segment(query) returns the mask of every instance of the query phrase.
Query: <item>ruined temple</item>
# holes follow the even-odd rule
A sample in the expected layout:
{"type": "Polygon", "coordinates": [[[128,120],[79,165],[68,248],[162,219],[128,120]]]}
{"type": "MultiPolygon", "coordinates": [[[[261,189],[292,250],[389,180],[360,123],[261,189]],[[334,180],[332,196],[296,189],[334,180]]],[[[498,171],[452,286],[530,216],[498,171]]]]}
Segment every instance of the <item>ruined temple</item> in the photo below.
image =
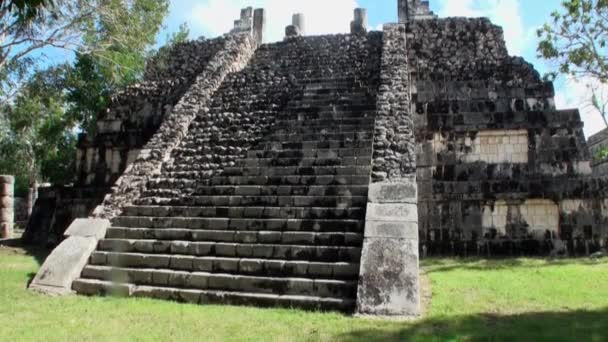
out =
{"type": "MultiPolygon", "coordinates": [[[[68,238],[55,252],[58,261],[63,250],[78,249],[83,256],[72,279],[55,270],[56,277],[80,294],[118,293],[191,302],[294,306],[357,311],[364,314],[411,315],[419,314],[418,255],[509,255],[561,253],[586,254],[603,247],[608,236],[604,178],[593,175],[591,159],[578,110],[556,110],[553,85],[542,80],[535,68],[521,58],[509,56],[501,29],[487,19],[439,18],[430,10],[428,1],[399,0],[399,23],[385,25],[382,31],[368,31],[366,10],[355,9],[350,35],[305,36],[304,17],[296,13],[283,41],[269,44],[264,43],[265,10],[244,9],[229,35],[176,45],[166,59],[151,61],[144,81],[114,96],[108,109],[100,115],[95,136],[81,136],[74,187],[48,189],[37,207],[38,217],[29,229],[32,239],[48,239],[54,231],[62,234],[73,218],[91,216],[90,221],[76,221],[65,234],[68,238]],[[102,231],[89,232],[98,225],[102,231]]],[[[53,264],[49,260],[50,271],[34,279],[39,288],[53,287],[53,264]]]]}

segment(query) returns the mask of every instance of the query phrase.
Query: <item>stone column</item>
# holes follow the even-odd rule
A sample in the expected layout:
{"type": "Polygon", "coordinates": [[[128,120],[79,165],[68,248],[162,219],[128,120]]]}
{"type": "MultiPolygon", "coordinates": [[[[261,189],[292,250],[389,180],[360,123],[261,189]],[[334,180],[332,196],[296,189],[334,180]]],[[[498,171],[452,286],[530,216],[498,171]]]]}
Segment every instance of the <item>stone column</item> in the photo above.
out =
{"type": "Polygon", "coordinates": [[[264,8],[259,8],[254,11],[253,27],[253,31],[254,37],[259,46],[260,45],[263,44],[264,38],[264,33],[266,22],[266,14],[264,8]]]}
{"type": "Polygon", "coordinates": [[[297,28],[300,36],[301,35],[305,35],[305,26],[304,15],[301,13],[297,13],[292,16],[292,26],[298,27],[297,28]]]}
{"type": "Polygon", "coordinates": [[[253,7],[242,8],[240,15],[240,19],[234,21],[234,27],[231,33],[252,32],[253,28],[253,7]]]}
{"type": "Polygon", "coordinates": [[[367,32],[368,20],[367,14],[367,10],[362,8],[358,8],[354,10],[354,19],[351,23],[351,34],[366,34],[367,32]]]}
{"type": "Polygon", "coordinates": [[[242,8],[240,17],[241,23],[241,30],[247,32],[247,31],[251,32],[253,25],[253,9],[252,7],[242,8]]]}
{"type": "Polygon", "coordinates": [[[377,108],[374,139],[373,168],[369,191],[357,302],[358,312],[362,314],[394,316],[418,316],[420,311],[419,276],[419,255],[416,168],[416,148],[411,107],[411,89],[406,42],[406,25],[402,24],[385,25],[380,76],[381,82],[377,96],[377,108]]]}
{"type": "Polygon", "coordinates": [[[10,176],[0,176],[0,238],[6,239],[8,238],[12,238],[14,221],[14,177],[10,176]]]}

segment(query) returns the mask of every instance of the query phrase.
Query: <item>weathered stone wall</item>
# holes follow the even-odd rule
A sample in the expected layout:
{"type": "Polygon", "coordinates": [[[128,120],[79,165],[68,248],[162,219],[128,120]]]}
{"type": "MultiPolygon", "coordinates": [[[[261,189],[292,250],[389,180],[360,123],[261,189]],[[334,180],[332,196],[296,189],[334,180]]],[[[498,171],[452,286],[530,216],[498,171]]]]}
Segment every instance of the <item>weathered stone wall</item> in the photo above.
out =
{"type": "Polygon", "coordinates": [[[406,25],[402,24],[385,25],[383,37],[382,62],[377,100],[371,182],[369,191],[358,293],[358,311],[363,314],[386,315],[405,315],[414,316],[420,314],[420,303],[418,261],[418,230],[415,139],[411,108],[411,95],[406,38],[406,25]]]}
{"type": "Polygon", "coordinates": [[[111,190],[111,186],[117,181],[127,167],[135,161],[143,147],[157,131],[165,118],[171,113],[178,102],[195,82],[196,78],[208,65],[214,56],[234,39],[230,37],[221,37],[210,40],[201,39],[179,44],[149,62],[146,68],[144,82],[129,87],[113,96],[107,109],[98,115],[97,131],[94,136],[80,135],[78,145],[74,187],[58,186],[44,190],[38,201],[23,238],[25,242],[42,245],[54,245],[60,242],[64,231],[74,219],[89,216],[111,190]]]}
{"type": "Polygon", "coordinates": [[[0,238],[11,238],[13,233],[14,225],[14,177],[10,176],[0,176],[0,238]]]}
{"type": "Polygon", "coordinates": [[[96,209],[94,215],[103,218],[111,218],[117,215],[124,206],[130,204],[141,196],[150,177],[160,172],[162,164],[170,158],[172,152],[184,138],[193,119],[198,115],[203,115],[208,111],[213,95],[228,75],[245,67],[257,47],[256,43],[249,34],[238,34],[225,37],[224,47],[215,54],[205,66],[192,85],[167,116],[165,116],[159,129],[139,153],[137,159],[130,165],[116,182],[111,193],[107,197],[102,205],[96,209]]]}
{"type": "Polygon", "coordinates": [[[75,219],[88,217],[93,211],[102,201],[108,188],[83,187],[61,186],[56,186],[52,187],[39,189],[39,195],[35,205],[30,219],[24,226],[26,229],[22,238],[25,243],[40,246],[55,246],[61,242],[64,232],[75,219]]]}
{"type": "Polygon", "coordinates": [[[592,168],[594,176],[608,176],[608,158],[603,158],[598,154],[603,150],[608,149],[608,129],[605,129],[590,137],[587,141],[592,159],[592,168]]]}
{"type": "Polygon", "coordinates": [[[96,134],[92,136],[83,135],[79,138],[76,164],[77,186],[110,187],[120,176],[127,166],[133,162],[141,149],[156,132],[167,115],[172,112],[174,107],[192,85],[197,75],[201,73],[210,61],[226,44],[228,38],[223,37],[211,40],[199,40],[178,44],[169,51],[164,51],[161,56],[152,60],[146,66],[144,82],[131,86],[112,97],[107,110],[99,114],[96,134]]]}
{"type": "MultiPolygon", "coordinates": [[[[532,253],[546,253],[551,247],[525,242],[566,238],[571,225],[559,209],[562,200],[592,200],[599,195],[581,189],[592,188],[590,156],[583,133],[583,125],[578,111],[556,111],[553,86],[543,81],[531,65],[520,58],[509,56],[504,42],[502,30],[485,19],[450,18],[410,22],[408,30],[408,49],[414,86],[413,104],[416,114],[417,162],[421,249],[429,253],[517,253],[521,250],[532,253]],[[514,245],[505,248],[505,240],[514,245]]],[[[596,214],[592,225],[593,235],[602,235],[604,229],[596,214]]]]}
{"type": "MultiPolygon", "coordinates": [[[[227,78],[212,100],[209,112],[194,119],[185,138],[169,159],[163,164],[162,175],[152,178],[143,197],[137,203],[148,204],[167,204],[162,202],[168,200],[178,202],[195,195],[198,186],[218,175],[241,171],[237,162],[247,157],[250,150],[272,134],[288,134],[290,127],[277,126],[280,120],[294,120],[291,108],[303,105],[301,99],[310,84],[326,79],[342,79],[355,78],[360,85],[375,84],[378,77],[380,40],[378,32],[358,37],[343,35],[304,37],[294,37],[279,43],[262,45],[242,73],[234,74],[227,78]]],[[[298,116],[321,117],[320,109],[313,104],[298,116]]],[[[246,167],[255,168],[263,165],[250,164],[246,167]]],[[[376,88],[368,90],[373,98],[376,88]]]]}

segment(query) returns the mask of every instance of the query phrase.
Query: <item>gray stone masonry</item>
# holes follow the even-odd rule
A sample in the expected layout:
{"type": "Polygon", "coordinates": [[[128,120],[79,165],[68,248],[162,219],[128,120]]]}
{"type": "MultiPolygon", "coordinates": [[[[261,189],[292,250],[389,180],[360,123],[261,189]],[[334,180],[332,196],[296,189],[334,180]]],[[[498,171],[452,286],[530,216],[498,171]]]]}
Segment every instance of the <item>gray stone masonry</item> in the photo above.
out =
{"type": "Polygon", "coordinates": [[[418,264],[418,225],[416,172],[413,123],[411,105],[409,69],[407,57],[406,28],[404,24],[384,25],[381,76],[381,81],[377,98],[377,111],[375,124],[373,170],[368,196],[366,220],[357,301],[358,312],[362,314],[396,316],[416,316],[420,314],[420,302],[418,264]]]}
{"type": "Polygon", "coordinates": [[[297,13],[292,15],[292,25],[296,27],[299,33],[299,35],[304,35],[306,34],[305,23],[305,19],[304,14],[300,13],[297,13]]]}
{"type": "Polygon", "coordinates": [[[8,239],[12,237],[14,224],[14,177],[10,176],[0,176],[0,239],[8,239]]]}
{"type": "Polygon", "coordinates": [[[257,47],[250,34],[238,34],[226,38],[226,46],[212,58],[205,69],[196,79],[193,85],[183,97],[173,110],[164,120],[157,132],[141,151],[136,159],[127,169],[115,185],[111,194],[106,197],[104,203],[95,210],[94,215],[101,218],[112,218],[119,214],[121,209],[141,196],[147,181],[153,175],[158,173],[163,162],[167,160],[175,147],[177,147],[186,134],[191,122],[195,117],[208,111],[208,107],[214,93],[219,87],[226,76],[245,67],[257,47]]]}
{"type": "Polygon", "coordinates": [[[254,37],[258,45],[264,44],[264,39],[266,24],[266,12],[264,8],[255,9],[254,14],[253,31],[254,37]]]}
{"type": "Polygon", "coordinates": [[[398,14],[400,23],[406,23],[413,20],[434,19],[438,17],[430,10],[430,6],[429,1],[413,0],[398,0],[398,14]]]}
{"type": "Polygon", "coordinates": [[[111,227],[73,287],[79,293],[89,294],[104,293],[116,278],[125,283],[126,294],[180,299],[183,290],[191,291],[195,302],[216,301],[220,293],[225,296],[223,303],[293,306],[353,311],[356,301],[372,153],[382,40],[379,31],[363,35],[342,35],[298,37],[282,42],[260,46],[245,68],[226,76],[208,104],[209,110],[196,115],[178,145],[163,162],[158,173],[152,173],[141,193],[130,205],[123,205],[121,215],[113,218],[111,227]],[[142,290],[155,286],[154,292],[142,290]]]}
{"type": "Polygon", "coordinates": [[[367,10],[362,8],[358,8],[354,10],[354,19],[351,23],[351,34],[366,34],[368,27],[368,21],[367,10]]]}

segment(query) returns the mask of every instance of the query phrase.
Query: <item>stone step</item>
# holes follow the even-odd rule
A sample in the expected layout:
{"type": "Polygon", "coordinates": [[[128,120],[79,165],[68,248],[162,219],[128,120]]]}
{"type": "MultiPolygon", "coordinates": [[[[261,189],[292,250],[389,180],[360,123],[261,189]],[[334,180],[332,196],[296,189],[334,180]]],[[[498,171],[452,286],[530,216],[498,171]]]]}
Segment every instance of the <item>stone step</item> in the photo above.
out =
{"type": "Polygon", "coordinates": [[[299,176],[297,175],[306,176],[350,175],[369,175],[371,172],[371,166],[328,166],[324,167],[252,167],[228,167],[224,169],[223,176],[299,176]]]}
{"type": "Polygon", "coordinates": [[[181,271],[237,274],[251,276],[260,276],[284,278],[334,279],[339,280],[357,280],[360,267],[358,263],[329,263],[283,260],[250,259],[182,256],[133,253],[94,252],[90,259],[93,266],[103,266],[156,269],[168,269],[181,271]]]}
{"type": "Polygon", "coordinates": [[[284,132],[274,132],[263,138],[263,142],[278,142],[282,143],[293,142],[315,141],[319,142],[328,141],[345,141],[343,142],[356,141],[369,140],[373,139],[373,130],[362,130],[346,132],[335,132],[320,130],[314,133],[302,133],[292,132],[288,133],[284,132]]]}
{"type": "Polygon", "coordinates": [[[212,242],[241,243],[247,243],[251,244],[258,243],[290,244],[307,245],[344,246],[359,247],[362,245],[363,237],[361,233],[332,233],[298,232],[256,231],[207,230],[175,229],[126,228],[112,227],[107,230],[106,238],[111,239],[144,240],[175,241],[212,242]]]}
{"type": "Polygon", "coordinates": [[[277,118],[277,122],[272,125],[272,129],[298,126],[302,127],[323,128],[334,126],[368,126],[373,127],[375,123],[375,119],[374,115],[363,115],[356,117],[347,117],[343,118],[329,113],[325,116],[318,115],[318,118],[311,115],[294,113],[289,113],[283,116],[277,118]]]}
{"type": "Polygon", "coordinates": [[[301,295],[340,298],[352,298],[356,296],[357,282],[351,281],[298,278],[286,278],[262,277],[215,273],[177,271],[166,269],[149,269],[121,268],[105,266],[86,266],[82,274],[82,278],[110,281],[120,280],[120,282],[151,286],[163,286],[204,290],[215,290],[249,292],[256,293],[286,295],[301,295]]]}
{"type": "Polygon", "coordinates": [[[279,232],[285,231],[292,232],[362,232],[364,223],[360,220],[334,219],[292,219],[240,218],[217,218],[189,217],[157,217],[135,216],[119,216],[112,219],[113,226],[117,227],[148,228],[166,229],[171,228],[203,230],[256,231],[263,231],[265,230],[279,232]]]}
{"type": "MultiPolygon", "coordinates": [[[[332,134],[351,134],[366,133],[368,134],[373,133],[374,127],[373,125],[365,123],[366,124],[350,125],[335,125],[315,126],[299,125],[276,127],[272,127],[272,134],[296,134],[304,136],[312,134],[323,134],[327,135],[332,134]]],[[[315,140],[314,138],[309,140],[315,140]]]]}
{"type": "Polygon", "coordinates": [[[364,166],[369,167],[371,164],[371,155],[366,155],[362,156],[337,157],[315,158],[251,158],[241,159],[239,162],[239,166],[248,167],[287,167],[291,166],[306,167],[346,166],[364,166]]]}
{"type": "Polygon", "coordinates": [[[367,196],[368,192],[368,187],[359,185],[357,186],[228,186],[200,187],[196,188],[194,195],[201,196],[367,196]]]}
{"type": "Polygon", "coordinates": [[[364,219],[366,210],[365,207],[336,208],[322,207],[191,207],[169,206],[128,206],[123,208],[123,215],[128,216],[169,217],[194,217],[239,218],[270,218],[293,219],[364,219]]]}
{"type": "Polygon", "coordinates": [[[312,310],[331,310],[351,312],[355,308],[355,300],[351,298],[325,298],[310,296],[295,296],[271,294],[248,293],[244,292],[199,290],[165,287],[137,286],[133,284],[128,284],[81,278],[73,282],[72,287],[79,294],[92,296],[97,295],[114,295],[140,297],[174,301],[195,304],[203,304],[244,305],[260,307],[281,307],[290,308],[295,307],[312,310]]]}
{"type": "Polygon", "coordinates": [[[142,197],[150,197],[173,198],[178,197],[187,192],[189,196],[339,196],[343,197],[358,196],[368,196],[367,186],[357,185],[359,186],[246,186],[198,186],[195,181],[183,180],[183,182],[170,180],[166,182],[150,184],[147,190],[143,192],[142,197]]]}
{"type": "Polygon", "coordinates": [[[244,206],[252,206],[261,207],[269,206],[290,207],[303,207],[307,206],[314,207],[330,207],[345,208],[355,206],[360,207],[367,204],[367,196],[354,196],[350,194],[345,194],[342,196],[327,196],[323,195],[313,196],[295,196],[291,195],[283,196],[210,196],[188,195],[186,199],[179,193],[171,193],[177,195],[174,199],[176,204],[187,204],[193,206],[200,206],[225,207],[235,206],[239,207],[244,206]]]}
{"type": "Polygon", "coordinates": [[[373,146],[373,140],[368,140],[346,141],[345,140],[325,141],[314,141],[292,142],[266,142],[258,144],[255,148],[258,150],[292,149],[326,149],[349,148],[367,148],[373,146]]]}
{"type": "MultiPolygon", "coordinates": [[[[315,185],[311,186],[303,185],[297,185],[293,186],[289,185],[222,185],[212,186],[202,185],[195,180],[185,179],[161,178],[148,182],[148,188],[144,193],[144,197],[150,196],[169,197],[176,191],[180,192],[187,189],[190,195],[203,196],[367,196],[368,188],[366,185],[339,185],[323,186],[315,185]]],[[[293,172],[296,174],[305,172],[293,172]]]]}
{"type": "Polygon", "coordinates": [[[361,256],[361,247],[316,246],[271,244],[249,244],[205,242],[177,241],[142,240],[112,239],[104,239],[99,242],[98,251],[126,253],[142,253],[175,254],[189,256],[209,256],[239,258],[257,258],[281,260],[290,260],[328,262],[344,262],[359,263],[361,256]]]}
{"type": "Polygon", "coordinates": [[[328,149],[300,149],[278,150],[249,150],[247,154],[247,158],[252,158],[263,159],[270,158],[274,159],[287,158],[316,158],[323,159],[345,157],[362,157],[371,156],[373,152],[371,146],[368,148],[350,148],[328,149]]]}
{"type": "Polygon", "coordinates": [[[369,185],[369,175],[354,176],[348,175],[307,176],[217,176],[210,178],[204,178],[200,177],[200,172],[194,171],[180,171],[178,172],[166,172],[165,175],[172,178],[181,179],[197,180],[198,184],[202,186],[216,186],[243,185],[262,186],[266,185],[271,186],[334,186],[359,185],[369,185]]]}

